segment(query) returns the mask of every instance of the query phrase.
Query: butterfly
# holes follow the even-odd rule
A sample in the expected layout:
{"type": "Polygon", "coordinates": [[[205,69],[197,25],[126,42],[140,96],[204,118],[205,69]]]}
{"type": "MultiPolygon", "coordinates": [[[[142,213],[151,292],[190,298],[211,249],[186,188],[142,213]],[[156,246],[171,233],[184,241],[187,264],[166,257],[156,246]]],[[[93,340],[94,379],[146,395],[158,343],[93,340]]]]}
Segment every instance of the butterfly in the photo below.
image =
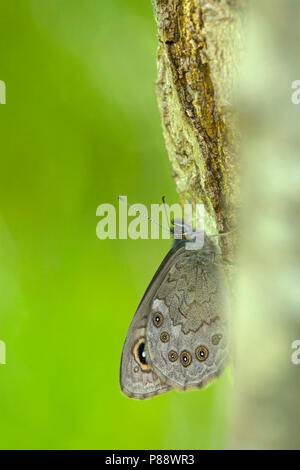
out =
{"type": "Polygon", "coordinates": [[[229,291],[220,267],[216,262],[216,246],[209,237],[205,236],[202,248],[187,249],[193,233],[189,228],[189,237],[174,241],[173,245],[156,272],[141,301],[133,318],[126,337],[123,349],[120,368],[120,388],[125,396],[135,399],[147,399],[174,389],[185,390],[192,388],[201,388],[219,376],[228,363],[229,351],[228,325],[229,291]]]}

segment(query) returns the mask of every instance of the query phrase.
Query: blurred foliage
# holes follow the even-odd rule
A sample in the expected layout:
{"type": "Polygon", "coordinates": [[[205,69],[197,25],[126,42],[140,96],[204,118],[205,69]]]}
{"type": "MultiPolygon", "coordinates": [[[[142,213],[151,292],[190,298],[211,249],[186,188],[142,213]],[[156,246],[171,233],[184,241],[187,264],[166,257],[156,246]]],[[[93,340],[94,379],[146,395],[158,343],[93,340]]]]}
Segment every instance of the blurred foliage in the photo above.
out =
{"type": "Polygon", "coordinates": [[[293,342],[300,338],[300,292],[299,288],[300,266],[300,247],[299,243],[300,221],[300,159],[299,106],[292,103],[293,81],[299,78],[300,4],[298,0],[253,0],[247,14],[247,54],[241,68],[241,79],[237,97],[240,109],[240,127],[243,140],[240,153],[242,165],[241,179],[242,197],[237,281],[235,285],[235,307],[233,312],[235,336],[235,384],[233,398],[233,428],[231,445],[235,448],[280,449],[300,449],[299,425],[300,421],[299,395],[300,383],[300,368],[292,362],[293,342]]]}
{"type": "Polygon", "coordinates": [[[7,364],[0,366],[0,448],[15,448],[202,449],[223,447],[226,427],[226,393],[229,381],[228,372],[206,390],[183,393],[173,392],[146,402],[135,402],[121,395],[118,382],[120,355],[129,324],[147,285],[170,245],[169,241],[141,240],[101,241],[96,238],[96,207],[103,202],[117,204],[118,194],[127,194],[130,202],[157,203],[164,193],[170,202],[178,202],[164,145],[154,89],[156,70],[156,30],[150,0],[117,0],[106,2],[95,0],[2,0],[0,6],[1,78],[7,85],[7,104],[0,107],[1,142],[0,283],[0,338],[7,344],[7,364]]]}

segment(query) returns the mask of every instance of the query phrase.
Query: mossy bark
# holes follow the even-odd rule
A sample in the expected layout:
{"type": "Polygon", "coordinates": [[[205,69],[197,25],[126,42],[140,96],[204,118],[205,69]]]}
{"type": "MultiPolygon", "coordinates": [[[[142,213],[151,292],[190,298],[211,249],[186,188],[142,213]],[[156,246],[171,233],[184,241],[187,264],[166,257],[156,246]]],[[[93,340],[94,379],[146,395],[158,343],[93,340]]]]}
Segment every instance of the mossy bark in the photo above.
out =
{"type": "MultiPolygon", "coordinates": [[[[181,203],[204,203],[206,218],[205,223],[207,233],[229,232],[236,227],[236,207],[239,201],[238,166],[238,148],[239,136],[234,109],[234,97],[233,92],[238,73],[238,68],[242,47],[241,35],[244,0],[153,0],[158,28],[158,66],[157,95],[162,118],[165,141],[181,203]]],[[[220,238],[220,247],[224,258],[232,261],[236,235],[220,238]]]]}

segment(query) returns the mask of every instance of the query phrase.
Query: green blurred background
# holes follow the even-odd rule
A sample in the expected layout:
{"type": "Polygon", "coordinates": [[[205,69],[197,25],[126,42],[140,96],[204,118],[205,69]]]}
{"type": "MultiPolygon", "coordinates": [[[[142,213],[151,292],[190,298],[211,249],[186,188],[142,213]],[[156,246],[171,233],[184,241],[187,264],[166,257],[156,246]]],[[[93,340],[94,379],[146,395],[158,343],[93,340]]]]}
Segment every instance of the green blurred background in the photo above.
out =
{"type": "Polygon", "coordinates": [[[132,401],[120,393],[118,379],[121,352],[129,324],[146,287],[171,244],[169,240],[99,240],[96,236],[96,207],[103,203],[117,204],[117,195],[127,195],[131,203],[159,203],[164,193],[170,203],[178,202],[164,145],[154,89],[156,74],[156,29],[150,0],[0,0],[0,79],[7,83],[7,104],[0,106],[1,151],[0,276],[0,340],[6,341],[7,365],[0,365],[0,448],[75,449],[81,448],[118,449],[191,449],[221,448],[225,446],[227,421],[227,391],[231,381],[228,372],[206,390],[183,393],[175,392],[143,402],[132,401]]]}

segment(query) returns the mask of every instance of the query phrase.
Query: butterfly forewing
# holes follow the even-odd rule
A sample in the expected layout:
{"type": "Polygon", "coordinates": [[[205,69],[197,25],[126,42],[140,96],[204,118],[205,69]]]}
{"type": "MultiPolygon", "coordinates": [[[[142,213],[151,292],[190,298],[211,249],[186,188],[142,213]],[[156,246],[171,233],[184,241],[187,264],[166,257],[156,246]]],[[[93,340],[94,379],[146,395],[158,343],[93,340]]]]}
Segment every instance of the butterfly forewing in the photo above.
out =
{"type": "Polygon", "coordinates": [[[140,303],[132,321],[123,347],[120,369],[120,386],[123,393],[130,398],[141,399],[150,398],[159,394],[166,393],[172,387],[160,379],[154,371],[148,356],[148,347],[146,340],[146,327],[150,310],[157,291],[162,281],[170,268],[174,254],[177,250],[177,247],[173,247],[164,259],[147,289],[140,303]]]}

